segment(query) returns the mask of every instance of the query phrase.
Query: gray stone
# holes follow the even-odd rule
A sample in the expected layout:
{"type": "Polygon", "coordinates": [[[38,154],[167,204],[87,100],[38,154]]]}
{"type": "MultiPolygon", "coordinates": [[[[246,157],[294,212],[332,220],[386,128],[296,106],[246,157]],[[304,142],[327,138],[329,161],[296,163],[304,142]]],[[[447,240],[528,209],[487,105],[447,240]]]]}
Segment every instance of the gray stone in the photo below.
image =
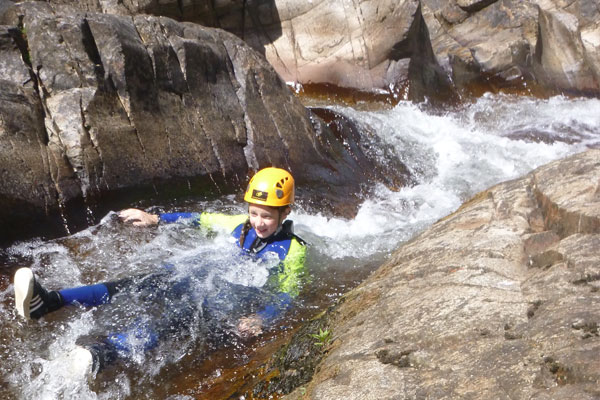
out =
{"type": "Polygon", "coordinates": [[[440,1],[424,0],[424,16],[431,35],[434,52],[440,63],[452,77],[457,86],[462,87],[478,82],[485,83],[486,79],[495,78],[500,83],[509,81],[518,86],[521,79],[531,79],[532,57],[536,42],[536,9],[530,2],[503,0],[495,2],[475,2],[483,7],[465,17],[453,20],[436,11],[440,1]]]}
{"type": "MultiPolygon", "coordinates": [[[[597,62],[600,56],[600,27],[593,23],[583,28],[577,15],[562,10],[552,11],[539,8],[539,27],[540,37],[537,43],[535,56],[537,75],[546,85],[566,90],[571,89],[582,91],[596,91],[600,85],[600,67],[597,62]]],[[[600,10],[595,14],[600,17],[600,10]]]]}
{"type": "Polygon", "coordinates": [[[333,339],[311,381],[284,398],[339,399],[469,398],[476,399],[552,399],[561,398],[594,399],[600,396],[599,332],[600,310],[600,150],[588,151],[547,165],[520,179],[498,185],[477,195],[460,208],[396,251],[385,264],[356,289],[345,295],[340,304],[330,315],[326,326],[332,333],[333,339]],[[530,225],[530,214],[543,214],[544,226],[530,225]],[[529,262],[536,257],[544,262],[536,267],[529,262]]]}
{"type": "MultiPolygon", "coordinates": [[[[128,15],[143,13],[163,15],[225,29],[236,34],[264,55],[286,81],[305,84],[324,83],[363,90],[386,90],[408,99],[421,100],[425,97],[435,97],[439,90],[442,96],[450,96],[449,78],[456,89],[474,93],[511,87],[546,95],[566,90],[594,94],[600,93],[600,13],[595,0],[568,1],[558,0],[403,0],[351,1],[325,0],[305,2],[290,0],[267,0],[251,2],[191,0],[184,2],[173,0],[120,1],[99,0],[78,2],[77,6],[85,10],[128,15]]],[[[63,0],[51,0],[56,3],[73,3],[63,0]]]]}
{"type": "MultiPolygon", "coordinates": [[[[39,214],[55,215],[70,231],[88,223],[89,212],[111,193],[145,187],[155,192],[178,190],[188,194],[212,189],[239,190],[252,171],[272,164],[291,170],[300,186],[310,188],[307,198],[320,199],[324,206],[346,216],[352,215],[360,199],[353,195],[366,180],[387,179],[383,173],[371,173],[378,170],[376,157],[350,153],[346,148],[348,141],[360,151],[360,135],[333,131],[302,105],[268,63],[245,43],[230,33],[190,23],[179,23],[169,18],[141,15],[135,17],[75,11],[71,7],[41,2],[28,2],[7,8],[0,18],[0,82],[8,88],[2,92],[0,106],[0,168],[5,179],[0,182],[0,221],[25,228],[24,215],[39,227],[39,214]]],[[[405,169],[397,178],[404,182],[408,173],[405,169]]],[[[3,235],[14,235],[13,230],[2,230],[3,235]]]]}

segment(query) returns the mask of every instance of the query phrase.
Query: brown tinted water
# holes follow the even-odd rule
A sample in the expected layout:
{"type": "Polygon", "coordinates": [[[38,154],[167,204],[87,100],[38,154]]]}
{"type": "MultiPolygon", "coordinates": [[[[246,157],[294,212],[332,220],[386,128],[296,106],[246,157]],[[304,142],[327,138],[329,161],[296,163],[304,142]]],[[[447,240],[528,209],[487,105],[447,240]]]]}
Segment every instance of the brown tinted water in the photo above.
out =
{"type": "MultiPolygon", "coordinates": [[[[408,86],[400,85],[394,88],[369,91],[360,90],[323,83],[308,83],[295,87],[289,86],[306,106],[317,107],[335,105],[347,106],[366,111],[372,111],[388,109],[392,108],[400,102],[410,100],[408,86]]],[[[552,96],[561,95],[573,98],[578,97],[597,97],[598,93],[591,93],[573,90],[567,91],[545,87],[539,84],[534,80],[521,77],[510,81],[491,74],[487,75],[483,74],[477,79],[462,85],[456,89],[458,96],[456,97],[460,103],[474,101],[487,93],[532,97],[540,99],[547,99],[552,96]]],[[[456,102],[436,102],[437,107],[445,108],[455,106],[456,102]]]]}
{"type": "MultiPolygon", "coordinates": [[[[166,398],[173,396],[187,396],[194,399],[262,398],[253,395],[253,387],[262,380],[272,378],[263,367],[277,350],[282,347],[302,324],[329,306],[346,291],[355,286],[373,269],[376,264],[349,266],[347,261],[334,262],[322,259],[317,253],[310,263],[314,280],[303,289],[298,307],[288,315],[283,322],[257,337],[243,340],[232,336],[225,344],[208,350],[204,343],[190,348],[183,358],[174,363],[164,363],[156,375],[149,376],[143,367],[132,368],[125,362],[118,362],[99,373],[96,380],[89,385],[93,392],[106,395],[115,392],[114,382],[123,379],[123,372],[129,381],[130,391],[126,398],[131,399],[166,398]],[[322,262],[326,263],[331,267],[327,272],[316,266],[322,262]]],[[[33,329],[46,336],[60,333],[61,327],[70,323],[72,317],[79,318],[80,310],[71,308],[52,314],[40,321],[21,322],[9,328],[10,321],[3,321],[0,339],[0,354],[11,359],[12,368],[22,368],[14,357],[20,356],[11,349],[15,340],[32,340],[22,329],[33,329]],[[44,333],[44,328],[53,331],[44,333]]],[[[2,303],[3,315],[15,322],[19,321],[14,314],[11,282],[16,269],[29,264],[31,260],[9,257],[4,259],[0,275],[0,291],[6,294],[2,303]]],[[[72,256],[75,262],[82,263],[86,260],[92,261],[99,257],[99,252],[111,252],[110,247],[103,248],[107,244],[93,244],[93,237],[57,239],[55,243],[60,243],[72,256]]],[[[120,226],[116,225],[111,228],[117,230],[114,242],[123,241],[122,244],[110,244],[116,248],[121,247],[122,257],[126,258],[129,246],[136,247],[152,241],[158,234],[152,230],[128,230],[119,233],[120,226]],[[135,236],[134,243],[129,243],[129,232],[135,236]]],[[[103,281],[103,276],[98,266],[84,272],[84,281],[91,282],[103,281]]],[[[18,394],[4,385],[0,390],[0,398],[18,398],[18,394]]],[[[49,246],[44,262],[53,263],[53,246],[49,246]]],[[[36,354],[28,354],[23,359],[35,358],[36,354]]],[[[279,394],[271,394],[268,398],[278,398],[279,394]]],[[[39,372],[34,368],[32,379],[39,372]]],[[[102,237],[105,233],[99,232],[97,236],[102,237]]],[[[9,371],[2,369],[5,376],[9,371]]],[[[40,357],[49,357],[43,353],[40,357]]],[[[28,345],[23,350],[28,352],[28,345]]]]}

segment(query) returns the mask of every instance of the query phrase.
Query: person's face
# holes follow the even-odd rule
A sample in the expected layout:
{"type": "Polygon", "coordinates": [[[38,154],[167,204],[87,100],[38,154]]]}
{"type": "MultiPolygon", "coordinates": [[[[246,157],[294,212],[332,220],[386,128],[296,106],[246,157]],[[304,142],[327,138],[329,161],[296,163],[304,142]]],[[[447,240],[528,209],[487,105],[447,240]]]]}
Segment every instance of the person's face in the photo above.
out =
{"type": "Polygon", "coordinates": [[[289,213],[289,207],[283,211],[281,211],[277,208],[261,205],[253,204],[249,204],[248,212],[251,226],[254,228],[258,236],[262,239],[266,238],[273,234],[277,229],[282,221],[286,218],[289,213]]]}

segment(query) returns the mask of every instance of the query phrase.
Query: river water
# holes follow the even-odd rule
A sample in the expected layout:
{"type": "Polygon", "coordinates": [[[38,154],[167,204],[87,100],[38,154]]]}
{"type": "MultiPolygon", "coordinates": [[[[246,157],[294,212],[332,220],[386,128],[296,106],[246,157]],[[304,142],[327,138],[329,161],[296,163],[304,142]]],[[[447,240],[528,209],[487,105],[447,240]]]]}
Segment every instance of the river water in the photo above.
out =
{"type": "MultiPolygon", "coordinates": [[[[17,243],[2,250],[5,263],[0,275],[0,397],[7,399],[142,399],[243,398],[244,370],[262,360],[301,323],[335,301],[342,293],[355,286],[385,259],[394,249],[458,207],[476,193],[497,183],[519,177],[548,162],[600,145],[600,100],[558,97],[545,100],[489,94],[461,107],[443,111],[402,101],[392,108],[376,110],[371,107],[329,106],[378,136],[410,170],[418,184],[397,191],[375,184],[354,218],[349,220],[326,215],[315,208],[297,207],[291,215],[297,233],[310,243],[307,269],[311,278],[307,280],[293,311],[257,339],[242,339],[227,331],[217,340],[209,339],[214,332],[201,328],[175,343],[168,343],[150,352],[138,351],[128,360],[119,362],[89,381],[69,373],[64,356],[75,346],[76,340],[104,332],[124,317],[150,318],[163,311],[140,305],[135,299],[124,299],[121,304],[90,309],[67,307],[39,321],[21,322],[13,312],[12,275],[18,266],[30,266],[46,287],[53,289],[82,285],[156,271],[168,262],[179,277],[208,264],[207,272],[196,282],[198,291],[210,291],[215,277],[246,286],[261,286],[267,276],[266,267],[230,262],[236,253],[226,232],[207,232],[185,225],[162,225],[157,228],[137,228],[120,224],[113,212],[106,215],[99,224],[69,237],[46,241],[36,239],[17,243]]],[[[216,198],[187,198],[153,206],[148,210],[200,210],[244,213],[244,207],[234,195],[216,198]]]]}

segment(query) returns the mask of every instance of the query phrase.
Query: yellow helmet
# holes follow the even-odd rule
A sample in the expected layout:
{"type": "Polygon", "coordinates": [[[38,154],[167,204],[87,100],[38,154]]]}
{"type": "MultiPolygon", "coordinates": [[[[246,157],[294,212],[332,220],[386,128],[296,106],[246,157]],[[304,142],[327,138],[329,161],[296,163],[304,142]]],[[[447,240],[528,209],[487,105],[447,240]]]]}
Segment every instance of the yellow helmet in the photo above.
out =
{"type": "Polygon", "coordinates": [[[244,198],[245,202],[275,207],[285,206],[294,203],[294,198],[295,186],[293,177],[288,171],[273,167],[267,167],[257,172],[251,179],[248,185],[244,198]]]}

